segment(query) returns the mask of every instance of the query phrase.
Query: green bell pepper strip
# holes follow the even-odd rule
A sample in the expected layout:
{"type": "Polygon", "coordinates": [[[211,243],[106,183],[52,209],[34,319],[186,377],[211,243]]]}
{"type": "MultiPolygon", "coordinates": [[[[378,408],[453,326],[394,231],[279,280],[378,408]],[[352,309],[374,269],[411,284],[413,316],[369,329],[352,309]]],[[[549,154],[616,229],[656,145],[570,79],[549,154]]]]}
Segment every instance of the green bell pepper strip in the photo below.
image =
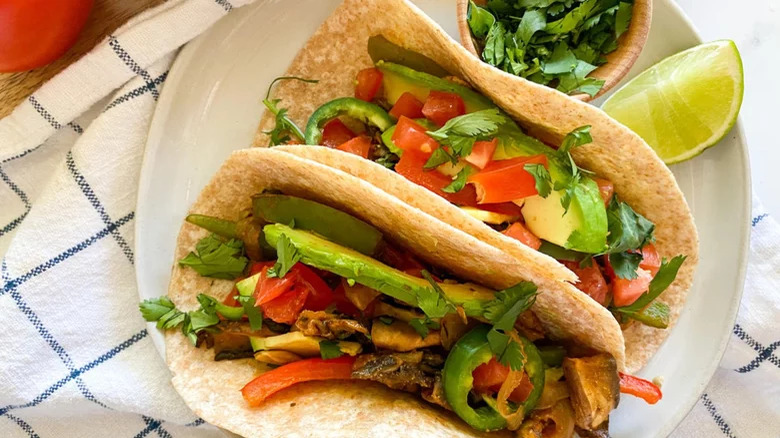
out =
{"type": "Polygon", "coordinates": [[[394,119],[382,108],[377,105],[352,97],[345,97],[336,99],[326,103],[319,107],[311,116],[308,121],[305,131],[305,143],[309,145],[317,145],[321,144],[323,134],[322,129],[327,122],[339,116],[344,115],[354,118],[362,122],[376,127],[383,132],[395,124],[394,119]]]}
{"type": "MultiPolygon", "coordinates": [[[[494,356],[487,340],[487,335],[491,328],[487,325],[482,325],[473,329],[457,342],[447,357],[442,374],[445,396],[448,402],[457,415],[472,427],[482,431],[493,431],[502,429],[506,427],[506,421],[492,406],[484,406],[474,409],[468,403],[468,396],[473,387],[473,371],[479,366],[490,361],[494,356]]],[[[544,365],[537,349],[531,342],[521,336],[522,347],[525,353],[526,361],[524,368],[533,385],[533,389],[526,400],[518,407],[526,413],[531,411],[537,404],[544,386],[544,365]]]]}
{"type": "Polygon", "coordinates": [[[244,307],[235,307],[226,305],[222,303],[217,302],[214,307],[217,313],[229,320],[236,321],[241,320],[244,314],[244,307]]]}
{"type": "Polygon", "coordinates": [[[238,234],[236,222],[205,215],[197,214],[191,214],[186,217],[186,221],[194,225],[198,226],[218,235],[226,238],[237,239],[241,237],[238,234]]]}

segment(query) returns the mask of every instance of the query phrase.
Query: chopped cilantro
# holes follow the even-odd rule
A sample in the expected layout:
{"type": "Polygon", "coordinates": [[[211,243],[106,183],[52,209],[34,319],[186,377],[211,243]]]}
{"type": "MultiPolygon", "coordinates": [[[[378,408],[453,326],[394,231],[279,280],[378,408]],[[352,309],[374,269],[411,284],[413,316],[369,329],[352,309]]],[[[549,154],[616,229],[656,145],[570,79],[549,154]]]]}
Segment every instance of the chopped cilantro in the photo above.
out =
{"type": "Polygon", "coordinates": [[[511,330],[518,316],[523,312],[529,309],[535,301],[537,292],[537,286],[530,282],[521,282],[516,285],[502,291],[496,292],[495,296],[496,298],[485,305],[484,317],[495,326],[494,328],[502,330],[511,330]]]}
{"type": "Polygon", "coordinates": [[[273,267],[266,272],[269,277],[284,277],[291,268],[300,260],[301,256],[289,238],[285,234],[281,234],[276,244],[277,260],[273,267]]]}
{"type": "Polygon", "coordinates": [[[495,17],[488,11],[474,4],[474,2],[470,0],[470,6],[468,12],[468,19],[469,25],[472,31],[477,38],[481,38],[485,37],[495,21],[495,17]]]}
{"type": "Polygon", "coordinates": [[[278,107],[282,99],[270,99],[270,95],[273,85],[280,80],[296,80],[308,83],[317,83],[319,80],[308,79],[292,76],[285,76],[276,78],[272,81],[268,88],[266,96],[262,102],[275,116],[275,125],[273,129],[269,131],[262,132],[270,136],[270,142],[272,146],[286,143],[292,139],[291,136],[295,137],[297,141],[304,141],[304,135],[302,131],[287,115],[288,109],[278,107]]]}
{"type": "Polygon", "coordinates": [[[449,153],[455,157],[463,157],[468,156],[471,152],[475,141],[480,140],[486,140],[493,136],[498,132],[499,126],[503,124],[507,121],[507,117],[503,115],[496,109],[486,109],[455,117],[446,122],[444,126],[435,131],[428,131],[426,133],[443,145],[451,147],[449,153]]]}
{"type": "Polygon", "coordinates": [[[530,163],[523,166],[525,170],[535,178],[535,187],[538,193],[542,198],[546,198],[551,193],[552,185],[551,177],[547,169],[543,164],[530,163]]]}
{"type": "Polygon", "coordinates": [[[243,244],[240,240],[232,239],[225,241],[216,234],[212,234],[199,241],[196,245],[196,251],[190,253],[179,261],[179,264],[183,266],[189,266],[202,276],[223,279],[235,279],[242,274],[248,262],[247,258],[243,256],[243,244]]]}
{"type": "Polygon", "coordinates": [[[421,274],[431,285],[432,289],[424,289],[426,292],[418,291],[417,296],[417,305],[428,318],[440,318],[450,313],[456,312],[456,306],[445,296],[443,291],[430,274],[426,270],[422,270],[421,274]]]}
{"type": "Polygon", "coordinates": [[[320,354],[322,359],[331,359],[341,357],[344,353],[340,349],[339,345],[337,341],[325,340],[319,341],[320,354]]]}
{"type": "Polygon", "coordinates": [[[260,308],[256,307],[256,302],[254,297],[250,295],[251,296],[238,296],[238,302],[242,305],[245,314],[248,318],[251,330],[258,330],[262,329],[263,321],[263,316],[262,312],[260,308]]]}
{"type": "Polygon", "coordinates": [[[617,195],[614,195],[607,209],[608,228],[609,232],[607,241],[609,248],[607,252],[611,254],[639,249],[649,242],[653,241],[654,224],[643,216],[637,213],[626,203],[620,201],[617,195]]]}
{"type": "Polygon", "coordinates": [[[436,330],[440,328],[440,324],[436,321],[432,320],[427,316],[424,318],[414,318],[409,321],[409,325],[412,326],[423,339],[427,337],[430,329],[436,330]]]}
{"type": "Polygon", "coordinates": [[[379,321],[386,325],[391,325],[393,322],[394,320],[395,319],[389,316],[384,316],[384,315],[378,317],[379,321]]]}
{"type": "Polygon", "coordinates": [[[637,278],[637,269],[643,258],[641,253],[625,252],[619,252],[608,255],[610,264],[617,277],[630,280],[637,278]]]}
{"type": "Polygon", "coordinates": [[[463,189],[467,182],[468,177],[473,174],[475,169],[468,165],[461,169],[458,173],[455,178],[451,183],[446,186],[442,188],[442,191],[448,193],[456,193],[463,189]]]}
{"type": "Polygon", "coordinates": [[[426,162],[423,167],[426,169],[432,169],[437,167],[447,162],[451,162],[453,165],[458,163],[457,158],[448,152],[447,149],[448,148],[440,147],[435,149],[432,154],[426,162]]]}

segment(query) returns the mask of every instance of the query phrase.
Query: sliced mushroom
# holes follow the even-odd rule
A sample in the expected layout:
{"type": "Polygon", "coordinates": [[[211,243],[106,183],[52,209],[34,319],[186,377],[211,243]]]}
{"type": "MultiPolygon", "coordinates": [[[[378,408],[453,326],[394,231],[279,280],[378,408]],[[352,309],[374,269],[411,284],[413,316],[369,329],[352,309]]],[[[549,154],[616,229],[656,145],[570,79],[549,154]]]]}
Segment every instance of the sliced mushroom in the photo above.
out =
{"type": "Polygon", "coordinates": [[[425,354],[421,351],[406,353],[383,353],[360,355],[353,366],[352,377],[356,379],[369,380],[380,382],[391,388],[411,392],[416,392],[421,388],[432,388],[435,380],[433,372],[426,364],[425,354]]]}
{"type": "Polygon", "coordinates": [[[529,417],[523,423],[517,434],[517,438],[569,438],[573,436],[575,426],[574,413],[569,399],[563,399],[557,403],[551,408],[533,411],[529,417]]]}
{"type": "Polygon", "coordinates": [[[372,324],[371,337],[373,343],[379,349],[384,349],[402,352],[433,346],[441,344],[440,332],[431,330],[424,339],[415,329],[405,322],[396,320],[389,325],[377,320],[372,324]]]}
{"type": "Polygon", "coordinates": [[[282,350],[270,350],[266,351],[259,351],[254,354],[254,357],[257,361],[274,365],[281,365],[297,361],[301,359],[300,356],[290,352],[282,350]]]}
{"type": "Polygon", "coordinates": [[[592,430],[588,430],[577,427],[575,427],[575,432],[576,430],[578,436],[582,438],[610,438],[608,425],[609,421],[607,420],[599,425],[598,429],[592,430]]]}
{"type": "Polygon", "coordinates": [[[368,335],[368,329],[359,322],[355,320],[341,317],[333,314],[322,311],[315,311],[303,310],[295,323],[295,327],[305,335],[310,336],[318,336],[329,339],[344,339],[356,333],[368,335]]]}
{"type": "Polygon", "coordinates": [[[563,362],[563,368],[575,413],[577,427],[588,430],[595,430],[608,419],[610,413],[619,403],[619,378],[615,359],[610,354],[599,354],[590,357],[574,358],[565,358],[563,362]]]}
{"type": "Polygon", "coordinates": [[[421,393],[422,398],[427,401],[442,407],[448,410],[452,411],[452,409],[448,402],[447,402],[440,373],[437,373],[434,378],[434,383],[432,388],[428,389],[424,389],[421,393]]]}

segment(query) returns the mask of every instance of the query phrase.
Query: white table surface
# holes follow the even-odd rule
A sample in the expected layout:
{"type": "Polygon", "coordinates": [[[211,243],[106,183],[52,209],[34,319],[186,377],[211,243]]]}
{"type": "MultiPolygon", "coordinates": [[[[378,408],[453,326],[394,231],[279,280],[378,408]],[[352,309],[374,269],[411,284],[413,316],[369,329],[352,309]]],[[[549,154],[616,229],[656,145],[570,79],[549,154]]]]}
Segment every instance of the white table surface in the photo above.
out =
{"type": "Polygon", "coordinates": [[[740,116],[749,148],[753,189],[769,212],[776,217],[780,216],[780,142],[780,81],[777,76],[780,71],[780,0],[676,0],[695,24],[705,41],[720,39],[731,39],[735,41],[742,55],[745,77],[745,93],[740,116]]]}

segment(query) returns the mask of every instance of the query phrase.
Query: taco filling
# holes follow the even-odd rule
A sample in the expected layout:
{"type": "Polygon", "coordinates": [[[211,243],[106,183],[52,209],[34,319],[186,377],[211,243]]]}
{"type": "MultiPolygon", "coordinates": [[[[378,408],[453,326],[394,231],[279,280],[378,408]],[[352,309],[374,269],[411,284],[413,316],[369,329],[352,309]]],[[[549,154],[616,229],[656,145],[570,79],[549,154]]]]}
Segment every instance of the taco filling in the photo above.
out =
{"type": "Polygon", "coordinates": [[[431,60],[392,45],[380,37],[372,37],[368,46],[376,65],[357,73],[354,97],[342,97],[323,104],[311,114],[304,129],[299,129],[288,119],[277,118],[276,130],[270,131],[272,143],[322,145],[348,152],[376,162],[442,197],[495,230],[561,262],[579,278],[575,286],[612,312],[621,324],[636,321],[654,328],[668,328],[670,321],[670,306],[656,299],[673,281],[686,256],[662,260],[654,246],[654,224],[616,196],[613,183],[577,165],[571,155],[572,149],[592,142],[589,125],[572,130],[559,144],[547,144],[525,132],[510,116],[459,78],[450,76],[431,60]],[[418,69],[376,58],[382,55],[413,65],[418,69]]]}
{"type": "Polygon", "coordinates": [[[607,431],[609,413],[617,406],[620,391],[641,397],[653,404],[662,396],[655,384],[619,372],[613,356],[550,338],[531,309],[538,290],[532,282],[522,282],[500,291],[460,281],[440,266],[430,266],[392,242],[376,227],[340,210],[312,200],[268,190],[252,197],[252,208],[237,221],[196,214],[187,217],[187,221],[212,233],[198,242],[194,250],[179,261],[179,266],[196,271],[200,276],[234,281],[234,290],[221,300],[206,294],[198,294],[199,309],[181,312],[167,296],[141,303],[142,315],[162,329],[178,329],[197,347],[213,348],[214,360],[255,360],[262,372],[241,389],[245,404],[258,406],[275,393],[298,383],[321,380],[366,380],[414,394],[457,415],[470,426],[479,431],[514,430],[524,437],[559,436],[607,431]]]}

